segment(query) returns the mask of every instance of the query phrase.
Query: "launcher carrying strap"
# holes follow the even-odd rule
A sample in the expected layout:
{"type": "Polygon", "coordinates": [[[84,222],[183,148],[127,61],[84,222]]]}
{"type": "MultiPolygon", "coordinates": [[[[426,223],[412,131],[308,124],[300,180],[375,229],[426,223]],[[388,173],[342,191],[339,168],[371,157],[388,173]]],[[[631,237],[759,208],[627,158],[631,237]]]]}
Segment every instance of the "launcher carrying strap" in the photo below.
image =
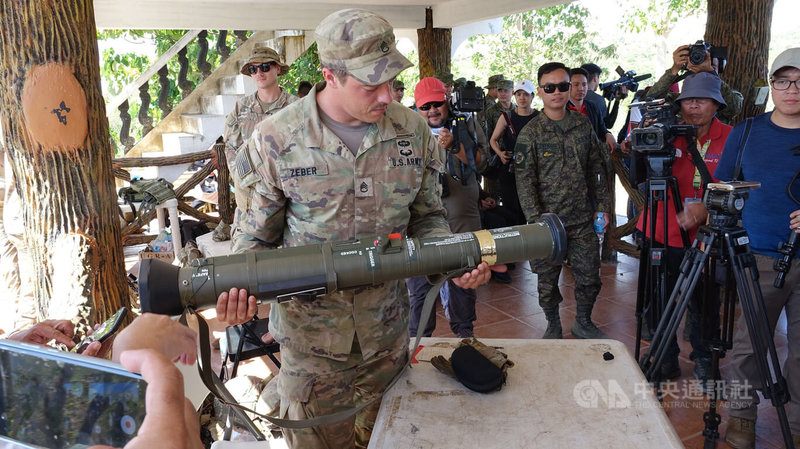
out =
{"type": "MultiPolygon", "coordinates": [[[[222,404],[226,405],[244,422],[246,427],[257,439],[261,440],[265,438],[244,412],[250,413],[282,428],[297,429],[322,426],[339,422],[352,416],[369,406],[382,397],[382,395],[376,396],[361,405],[334,413],[301,420],[292,420],[277,418],[259,413],[238,403],[228,391],[219,377],[214,374],[210,366],[211,362],[208,326],[203,317],[196,313],[195,309],[187,307],[181,316],[180,323],[187,324],[187,315],[194,315],[198,323],[198,333],[201,341],[198,362],[198,371],[205,386],[222,404]]],[[[466,270],[459,270],[447,274],[433,286],[426,296],[422,312],[422,322],[426,322],[431,313],[440,289],[449,279],[461,275],[466,270]]],[[[411,356],[408,363],[394,377],[387,385],[384,391],[388,391],[403,375],[410,366],[411,356]]],[[[416,338],[411,355],[416,353],[422,337],[420,333],[416,338]]]]}

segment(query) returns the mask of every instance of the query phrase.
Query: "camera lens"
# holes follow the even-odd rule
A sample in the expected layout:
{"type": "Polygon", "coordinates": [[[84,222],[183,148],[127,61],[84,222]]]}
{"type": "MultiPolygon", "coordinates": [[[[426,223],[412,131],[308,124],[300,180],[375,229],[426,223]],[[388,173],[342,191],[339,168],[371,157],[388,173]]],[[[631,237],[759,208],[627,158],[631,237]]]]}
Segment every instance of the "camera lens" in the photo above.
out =
{"type": "Polygon", "coordinates": [[[658,143],[658,136],[654,133],[645,133],[641,135],[641,142],[645,145],[650,146],[654,145],[658,143]]]}
{"type": "Polygon", "coordinates": [[[696,65],[700,65],[705,61],[706,57],[706,50],[705,46],[701,45],[695,45],[690,48],[689,60],[691,64],[696,65]]]}

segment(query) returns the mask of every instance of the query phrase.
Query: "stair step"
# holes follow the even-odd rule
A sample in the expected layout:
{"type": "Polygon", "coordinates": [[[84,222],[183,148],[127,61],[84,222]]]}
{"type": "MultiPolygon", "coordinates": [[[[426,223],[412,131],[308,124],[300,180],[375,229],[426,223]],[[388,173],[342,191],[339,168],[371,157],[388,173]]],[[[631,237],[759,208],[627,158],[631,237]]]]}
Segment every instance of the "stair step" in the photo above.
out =
{"type": "Polygon", "coordinates": [[[182,114],[181,119],[183,132],[188,133],[199,134],[215,140],[222,135],[225,124],[225,116],[218,114],[182,114]]]}
{"type": "Polygon", "coordinates": [[[249,94],[255,92],[256,88],[254,83],[250,77],[238,73],[237,75],[227,76],[220,79],[219,86],[220,94],[241,95],[249,94]]]}
{"type": "Polygon", "coordinates": [[[221,94],[219,95],[207,95],[202,98],[202,109],[204,114],[212,114],[221,115],[226,117],[235,107],[237,100],[243,96],[239,95],[225,95],[221,94]]]}

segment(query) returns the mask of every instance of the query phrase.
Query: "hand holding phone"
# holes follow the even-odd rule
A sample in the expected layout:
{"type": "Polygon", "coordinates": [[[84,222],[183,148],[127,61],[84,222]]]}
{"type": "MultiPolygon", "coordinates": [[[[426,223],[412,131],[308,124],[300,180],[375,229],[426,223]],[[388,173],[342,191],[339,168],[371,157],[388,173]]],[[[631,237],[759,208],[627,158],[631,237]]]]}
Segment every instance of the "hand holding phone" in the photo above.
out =
{"type": "Polygon", "coordinates": [[[71,352],[76,353],[83,353],[91,343],[97,341],[102,343],[108,339],[118,331],[127,314],[127,307],[121,307],[116,313],[94,330],[94,332],[89,335],[72,349],[71,352]]]}

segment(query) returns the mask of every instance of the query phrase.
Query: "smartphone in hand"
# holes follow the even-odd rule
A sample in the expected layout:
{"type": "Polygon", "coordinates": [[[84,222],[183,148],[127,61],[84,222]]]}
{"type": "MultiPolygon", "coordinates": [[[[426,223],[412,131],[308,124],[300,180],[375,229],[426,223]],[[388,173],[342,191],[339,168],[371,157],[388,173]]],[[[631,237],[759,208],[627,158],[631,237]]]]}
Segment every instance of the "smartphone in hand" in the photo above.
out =
{"type": "Polygon", "coordinates": [[[81,354],[92,342],[96,341],[103,342],[112,336],[116,332],[118,331],[123,321],[127,314],[127,307],[121,307],[117,312],[99,326],[92,334],[88,336],[74,347],[70,352],[81,354]]]}

